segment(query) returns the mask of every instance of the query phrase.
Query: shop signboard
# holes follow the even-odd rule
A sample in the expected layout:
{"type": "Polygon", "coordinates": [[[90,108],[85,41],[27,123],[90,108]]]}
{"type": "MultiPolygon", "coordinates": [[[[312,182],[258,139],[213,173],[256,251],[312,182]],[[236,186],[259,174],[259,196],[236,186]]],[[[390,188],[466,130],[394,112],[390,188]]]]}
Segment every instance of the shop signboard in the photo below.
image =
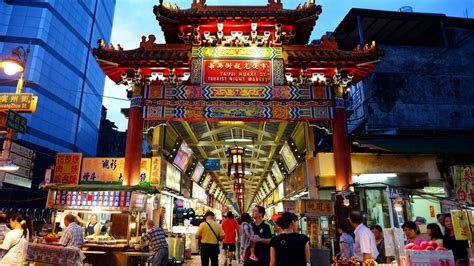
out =
{"type": "Polygon", "coordinates": [[[221,169],[220,160],[213,159],[209,159],[204,161],[204,167],[206,171],[219,171],[221,169]]]}
{"type": "Polygon", "coordinates": [[[275,203],[280,201],[279,194],[279,190],[277,187],[273,192],[273,198],[275,203]]]}
{"type": "Polygon", "coordinates": [[[178,192],[180,191],[180,187],[181,173],[175,166],[169,163],[167,163],[166,174],[166,180],[165,185],[166,187],[175,191],[178,192]]]}
{"type": "Polygon", "coordinates": [[[471,234],[469,228],[469,222],[468,211],[464,210],[452,210],[451,213],[454,232],[456,240],[471,240],[471,234]]]}
{"type": "Polygon", "coordinates": [[[133,212],[141,211],[145,211],[146,207],[146,201],[147,197],[146,194],[139,193],[137,192],[133,192],[131,196],[130,205],[130,211],[133,212]]]}
{"type": "Polygon", "coordinates": [[[192,154],[193,152],[192,151],[184,141],[183,141],[179,149],[173,162],[174,165],[183,172],[185,172],[191,159],[192,154]]]}
{"type": "Polygon", "coordinates": [[[302,199],[298,201],[297,208],[297,212],[299,213],[303,213],[307,216],[309,217],[322,216],[330,216],[334,215],[334,204],[335,203],[330,200],[318,200],[306,199],[302,199]]]}
{"type": "MultiPolygon", "coordinates": [[[[89,158],[83,158],[82,163],[80,184],[123,184],[123,177],[124,170],[125,158],[111,157],[93,157],[89,158]]],[[[140,166],[140,185],[150,185],[151,158],[142,158],[140,166]]]]}
{"type": "MultiPolygon", "coordinates": [[[[271,60],[238,60],[220,59],[218,60],[204,60],[203,67],[203,84],[224,85],[240,84],[245,85],[272,85],[271,64],[271,60]]],[[[232,94],[237,93],[234,89],[232,94]]],[[[236,95],[228,95],[233,97],[236,95]]]]}
{"type": "Polygon", "coordinates": [[[285,198],[285,193],[284,182],[281,182],[278,187],[278,189],[279,199],[282,200],[285,198]]]}
{"type": "Polygon", "coordinates": [[[25,147],[22,146],[16,143],[12,142],[11,144],[10,151],[11,152],[22,156],[28,159],[34,159],[35,155],[34,151],[25,147]]]}
{"type": "Polygon", "coordinates": [[[474,182],[474,165],[456,165],[451,168],[454,184],[457,199],[462,202],[467,202],[471,207],[474,203],[474,186],[472,185],[474,182]]]}
{"type": "Polygon", "coordinates": [[[278,165],[276,162],[274,162],[271,169],[273,174],[274,175],[276,179],[276,183],[279,183],[283,181],[283,174],[282,174],[278,165]]]}
{"type": "Polygon", "coordinates": [[[6,127],[14,130],[20,133],[24,133],[26,132],[27,124],[27,119],[19,114],[9,109],[5,125],[6,127]]]}
{"type": "Polygon", "coordinates": [[[36,111],[37,102],[39,98],[30,93],[22,93],[18,94],[14,93],[0,93],[0,110],[11,110],[19,112],[28,113],[32,113],[36,111]]]}
{"type": "Polygon", "coordinates": [[[183,174],[181,176],[181,194],[186,198],[191,198],[192,182],[191,178],[183,174]]]}
{"type": "Polygon", "coordinates": [[[266,179],[269,186],[270,191],[271,190],[275,189],[276,186],[274,181],[270,173],[269,174],[268,172],[267,177],[266,179]]]}
{"type": "Polygon", "coordinates": [[[288,143],[286,142],[283,146],[280,151],[280,154],[287,169],[288,173],[290,173],[295,169],[297,165],[297,161],[295,156],[288,143]]]}
{"type": "Polygon", "coordinates": [[[58,153],[56,156],[54,172],[53,179],[53,183],[74,184],[79,184],[79,178],[81,169],[82,153],[58,153]]]}
{"type": "Polygon", "coordinates": [[[4,179],[3,180],[3,182],[6,183],[15,185],[28,188],[31,188],[32,183],[32,179],[30,178],[23,177],[18,175],[6,172],[1,172],[0,175],[3,175],[3,177],[0,177],[0,180],[4,179]]]}
{"type": "Polygon", "coordinates": [[[199,182],[199,181],[202,176],[204,172],[204,167],[201,162],[198,162],[196,165],[196,166],[191,178],[194,182],[199,182]]]}
{"type": "Polygon", "coordinates": [[[282,201],[283,209],[284,212],[293,212],[294,214],[295,210],[295,201],[290,201],[284,200],[286,201],[282,201]]]}
{"type": "MultiPolygon", "coordinates": [[[[130,208],[132,195],[132,191],[96,191],[92,192],[84,191],[56,191],[53,204],[55,208],[74,209],[89,209],[96,208],[106,210],[119,210],[128,211],[130,208]]],[[[138,202],[134,204],[139,207],[140,203],[138,202]]]]}
{"type": "Polygon", "coordinates": [[[158,157],[152,157],[151,160],[151,172],[150,181],[151,185],[158,185],[160,184],[161,176],[162,162],[161,157],[157,156],[158,157]]]}

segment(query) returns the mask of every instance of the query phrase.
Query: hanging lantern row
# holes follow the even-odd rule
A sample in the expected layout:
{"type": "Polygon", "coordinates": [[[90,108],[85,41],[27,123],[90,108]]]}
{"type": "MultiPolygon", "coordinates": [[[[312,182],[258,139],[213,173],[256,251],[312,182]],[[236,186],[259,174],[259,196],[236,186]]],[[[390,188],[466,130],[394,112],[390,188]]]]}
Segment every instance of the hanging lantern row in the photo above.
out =
{"type": "Polygon", "coordinates": [[[139,66],[134,68],[134,73],[131,77],[126,73],[122,73],[121,77],[122,79],[121,83],[126,84],[130,86],[137,84],[142,84],[142,78],[144,78],[145,85],[149,85],[153,83],[157,83],[165,85],[180,85],[188,81],[190,77],[190,72],[183,72],[181,76],[177,74],[174,67],[170,65],[170,67],[163,69],[167,71],[151,72],[152,75],[142,76],[139,66]]]}
{"type": "Polygon", "coordinates": [[[287,84],[296,86],[309,85],[315,85],[324,86],[335,85],[340,86],[344,88],[350,88],[350,85],[353,79],[353,75],[350,73],[343,73],[343,69],[340,67],[336,67],[332,76],[329,76],[324,73],[320,72],[314,72],[309,75],[307,73],[307,67],[302,67],[299,75],[294,75],[290,72],[285,73],[285,77],[287,84]]]}
{"type": "Polygon", "coordinates": [[[230,31],[230,35],[224,35],[224,23],[217,23],[216,32],[207,31],[201,32],[199,24],[194,24],[192,33],[190,32],[179,32],[177,36],[187,44],[210,46],[215,46],[219,45],[231,47],[246,47],[250,46],[265,47],[271,46],[274,44],[279,45],[288,43],[294,38],[296,33],[293,31],[287,32],[282,30],[282,23],[275,23],[275,29],[273,33],[267,30],[258,32],[258,23],[250,23],[250,32],[247,36],[243,31],[230,31]]]}

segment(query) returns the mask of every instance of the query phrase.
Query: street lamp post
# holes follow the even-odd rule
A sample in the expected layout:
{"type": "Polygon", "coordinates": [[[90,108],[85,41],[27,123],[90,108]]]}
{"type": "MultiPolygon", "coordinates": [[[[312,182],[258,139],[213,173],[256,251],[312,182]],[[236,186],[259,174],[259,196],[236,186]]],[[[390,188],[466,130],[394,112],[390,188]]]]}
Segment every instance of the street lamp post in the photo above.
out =
{"type": "MultiPolygon", "coordinates": [[[[24,82],[26,64],[30,50],[29,46],[26,50],[23,46],[19,46],[12,50],[12,56],[4,59],[0,61],[0,66],[8,76],[15,75],[16,73],[20,73],[20,76],[18,80],[16,90],[16,94],[21,94],[24,82]]],[[[7,134],[6,139],[3,144],[3,148],[1,158],[0,171],[15,171],[20,168],[9,160],[9,153],[12,141],[14,138],[14,132],[11,128],[6,128],[7,134]]],[[[0,111],[4,112],[9,110],[0,110],[0,111]]],[[[0,184],[1,187],[1,181],[0,184]]]]}
{"type": "Polygon", "coordinates": [[[14,75],[18,73],[21,73],[17,83],[16,94],[21,94],[24,82],[25,70],[28,57],[30,52],[30,48],[26,48],[26,50],[23,46],[19,46],[12,50],[12,57],[8,57],[0,61],[0,65],[4,70],[5,74],[10,75],[14,75]]]}

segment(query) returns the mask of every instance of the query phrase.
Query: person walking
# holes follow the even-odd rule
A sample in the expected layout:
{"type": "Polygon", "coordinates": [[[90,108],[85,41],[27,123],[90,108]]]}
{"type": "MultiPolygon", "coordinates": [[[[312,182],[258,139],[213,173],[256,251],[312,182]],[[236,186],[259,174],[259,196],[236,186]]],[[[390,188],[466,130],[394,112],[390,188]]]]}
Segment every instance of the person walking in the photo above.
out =
{"type": "Polygon", "coordinates": [[[296,266],[303,266],[310,265],[310,253],[309,238],[305,235],[297,233],[298,231],[298,219],[296,215],[286,211],[281,217],[277,219],[277,224],[280,229],[280,234],[272,238],[270,242],[271,249],[270,250],[270,266],[285,266],[289,265],[296,266]]]}
{"type": "Polygon", "coordinates": [[[379,254],[376,243],[374,234],[363,224],[363,219],[362,215],[360,211],[352,211],[349,216],[349,222],[351,226],[355,229],[355,235],[354,254],[358,261],[365,262],[369,260],[375,260],[379,254]]]}
{"type": "Polygon", "coordinates": [[[195,236],[201,243],[201,262],[202,266],[208,266],[211,260],[211,266],[218,266],[219,242],[225,238],[225,234],[220,224],[215,221],[215,216],[213,212],[209,211],[205,215],[205,221],[200,224],[195,236]]]}
{"type": "Polygon", "coordinates": [[[251,265],[260,266],[268,266],[270,263],[270,241],[274,234],[273,228],[268,222],[264,221],[265,213],[265,208],[257,205],[253,208],[252,215],[254,222],[252,228],[254,232],[254,236],[251,240],[255,245],[255,254],[259,261],[255,261],[250,258],[251,252],[247,252],[245,257],[244,266],[253,266],[251,265]]]}
{"type": "Polygon", "coordinates": [[[391,258],[385,256],[385,247],[384,240],[382,236],[383,234],[383,230],[381,226],[377,225],[372,225],[371,224],[370,229],[374,235],[376,241],[377,249],[379,253],[379,254],[375,260],[377,263],[381,263],[383,264],[387,263],[391,263],[391,258]]]}
{"type": "Polygon", "coordinates": [[[26,221],[21,214],[15,213],[10,219],[10,225],[12,230],[7,233],[3,242],[0,246],[0,250],[4,251],[4,254],[0,261],[0,265],[16,265],[21,263],[26,260],[27,250],[28,245],[29,233],[26,221]]]}
{"type": "Polygon", "coordinates": [[[164,230],[160,227],[156,227],[152,220],[148,220],[146,223],[146,227],[147,231],[144,235],[140,236],[142,241],[148,241],[150,249],[153,253],[152,266],[164,266],[168,265],[168,259],[169,249],[164,230]]]}
{"type": "Polygon", "coordinates": [[[81,248],[83,244],[84,240],[83,231],[81,227],[75,222],[75,216],[71,214],[67,214],[64,218],[64,223],[66,227],[63,232],[63,234],[61,238],[59,243],[64,246],[67,247],[74,247],[81,248]]]}
{"type": "Polygon", "coordinates": [[[427,240],[422,236],[418,235],[420,234],[420,231],[418,227],[415,222],[411,221],[406,221],[402,226],[402,228],[406,236],[407,236],[408,241],[407,245],[409,243],[413,243],[416,245],[420,245],[421,243],[422,242],[427,240]]]}
{"type": "Polygon", "coordinates": [[[438,224],[436,223],[431,223],[427,225],[427,233],[430,237],[431,241],[435,241],[437,243],[438,247],[443,247],[443,234],[438,224]]]}
{"type": "Polygon", "coordinates": [[[238,237],[239,231],[239,226],[237,222],[234,218],[233,212],[229,211],[226,216],[226,217],[222,223],[222,228],[225,234],[225,237],[223,241],[223,248],[225,255],[226,259],[223,265],[228,265],[226,264],[232,265],[232,261],[235,257],[236,245],[236,238],[238,237]]]}
{"type": "Polygon", "coordinates": [[[345,260],[343,259],[350,260],[353,255],[354,255],[353,251],[354,241],[353,237],[348,233],[348,228],[347,224],[340,224],[336,227],[340,235],[339,243],[341,251],[339,254],[340,258],[340,259],[345,260]]]}
{"type": "Polygon", "coordinates": [[[251,218],[249,214],[247,213],[243,213],[242,216],[242,220],[241,245],[243,249],[242,252],[241,261],[245,261],[246,256],[247,252],[250,252],[250,259],[254,261],[258,261],[258,259],[255,255],[255,245],[251,240],[254,236],[254,232],[251,223],[251,218]]]}

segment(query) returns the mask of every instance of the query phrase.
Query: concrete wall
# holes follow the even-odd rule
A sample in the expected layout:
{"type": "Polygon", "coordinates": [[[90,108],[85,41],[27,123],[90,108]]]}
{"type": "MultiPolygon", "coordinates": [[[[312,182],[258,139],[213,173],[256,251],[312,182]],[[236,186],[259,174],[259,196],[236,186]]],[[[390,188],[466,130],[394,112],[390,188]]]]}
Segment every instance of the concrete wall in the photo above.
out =
{"type": "Polygon", "coordinates": [[[363,92],[365,104],[366,127],[368,131],[375,129],[416,129],[427,130],[440,129],[444,130],[461,129],[474,130],[474,30],[453,30],[452,39],[455,47],[446,48],[442,47],[396,46],[381,46],[385,54],[371,76],[364,81],[363,92]]]}

